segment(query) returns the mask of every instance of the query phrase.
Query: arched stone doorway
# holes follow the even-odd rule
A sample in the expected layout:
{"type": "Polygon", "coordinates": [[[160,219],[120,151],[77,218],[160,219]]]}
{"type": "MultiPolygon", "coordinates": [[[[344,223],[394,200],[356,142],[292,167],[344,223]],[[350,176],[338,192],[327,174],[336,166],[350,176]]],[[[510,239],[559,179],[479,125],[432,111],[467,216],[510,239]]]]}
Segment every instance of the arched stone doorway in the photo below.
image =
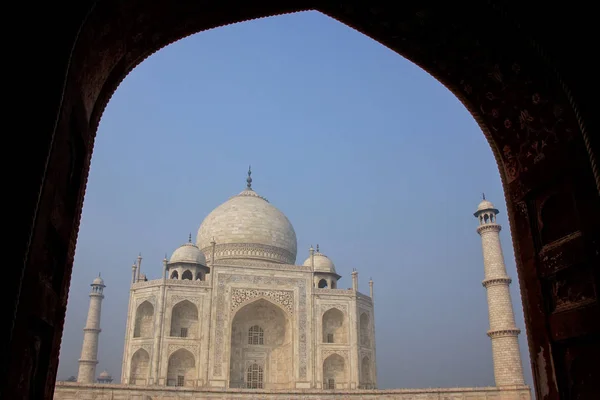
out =
{"type": "Polygon", "coordinates": [[[343,312],[336,308],[331,308],[324,313],[322,317],[322,339],[323,343],[338,343],[343,344],[348,343],[348,335],[347,322],[343,312]]]}
{"type": "Polygon", "coordinates": [[[347,368],[346,363],[343,357],[336,353],[330,355],[324,360],[322,373],[323,375],[323,389],[340,389],[347,388],[347,368]]]}
{"type": "Polygon", "coordinates": [[[145,385],[149,376],[150,360],[148,352],[145,349],[139,348],[133,355],[131,359],[130,366],[129,383],[136,385],[145,385]]]}
{"type": "Polygon", "coordinates": [[[133,335],[134,338],[148,338],[152,337],[153,332],[153,328],[154,306],[148,301],[143,301],[138,307],[136,311],[135,318],[134,330],[133,335]]]}
{"type": "Polygon", "coordinates": [[[250,388],[283,389],[292,387],[293,368],[294,366],[292,340],[293,335],[289,315],[278,306],[265,299],[258,299],[244,306],[237,311],[232,321],[231,327],[230,368],[230,377],[229,388],[250,388]]]}
{"type": "Polygon", "coordinates": [[[189,351],[185,349],[179,349],[169,356],[168,362],[167,381],[167,386],[193,386],[196,378],[196,364],[194,355],[189,351]]]}
{"type": "Polygon", "coordinates": [[[190,338],[196,338],[198,330],[198,310],[196,306],[188,300],[183,300],[175,305],[172,309],[171,316],[171,321],[170,336],[190,338]]]}
{"type": "MultiPolygon", "coordinates": [[[[50,397],[57,363],[78,226],[96,128],[109,98],[126,74],[152,52],[186,35],[230,23],[287,12],[315,8],[359,30],[421,66],[457,95],[481,126],[492,147],[502,175],[517,258],[532,363],[538,398],[583,397],[600,382],[596,360],[599,356],[598,296],[578,296],[573,293],[597,293],[600,213],[598,160],[598,139],[587,134],[588,126],[597,126],[594,108],[583,101],[594,94],[591,53],[572,45],[593,38],[592,12],[584,5],[523,3],[510,0],[500,2],[426,3],[408,0],[399,4],[289,1],[284,3],[256,2],[240,11],[228,3],[210,6],[200,2],[138,2],[80,1],[75,8],[62,3],[49,3],[22,13],[36,42],[24,42],[22,64],[39,65],[39,53],[30,49],[44,48],[56,55],[44,63],[35,75],[24,71],[22,82],[30,82],[39,95],[30,115],[32,133],[11,149],[29,165],[17,179],[24,186],[15,202],[19,229],[13,235],[18,260],[5,276],[7,302],[3,312],[5,334],[2,389],[7,398],[50,397]],[[552,206],[541,212],[548,197],[570,198],[558,214],[552,206]],[[572,18],[583,20],[569,29],[556,30],[572,18]],[[35,341],[41,353],[27,351],[35,341]],[[566,236],[548,242],[557,231],[566,236]],[[561,215],[574,216],[566,226],[561,215]],[[540,239],[542,226],[546,227],[544,245],[540,239]]],[[[22,35],[14,40],[28,40],[22,35]]]]}

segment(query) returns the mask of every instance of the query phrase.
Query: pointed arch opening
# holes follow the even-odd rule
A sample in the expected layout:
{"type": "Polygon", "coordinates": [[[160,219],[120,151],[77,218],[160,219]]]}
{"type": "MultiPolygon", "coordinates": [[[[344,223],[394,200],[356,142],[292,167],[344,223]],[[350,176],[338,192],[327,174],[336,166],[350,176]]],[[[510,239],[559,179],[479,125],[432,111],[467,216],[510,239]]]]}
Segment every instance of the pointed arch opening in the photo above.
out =
{"type": "Polygon", "coordinates": [[[372,379],[371,362],[369,356],[364,356],[361,361],[361,367],[360,371],[361,375],[361,384],[362,388],[369,389],[373,388],[372,379]]]}
{"type": "Polygon", "coordinates": [[[177,270],[175,270],[173,271],[172,272],[170,276],[170,279],[179,279],[179,274],[177,270]]]}
{"type": "MultiPolygon", "coordinates": [[[[281,307],[265,299],[258,299],[239,309],[232,320],[231,327],[230,376],[229,388],[248,388],[248,368],[254,363],[262,368],[262,388],[269,389],[282,389],[291,388],[293,383],[293,345],[291,323],[289,316],[281,307]]],[[[253,383],[253,388],[258,384],[253,383]]]]}
{"type": "Polygon", "coordinates": [[[179,349],[170,356],[168,361],[167,382],[167,386],[194,386],[196,375],[195,357],[191,352],[185,349],[179,349]]]}
{"type": "Polygon", "coordinates": [[[133,338],[148,338],[152,337],[153,330],[153,326],[154,306],[148,301],[143,301],[138,307],[136,311],[134,330],[133,338]]]}
{"type": "Polygon", "coordinates": [[[324,279],[320,279],[322,280],[319,280],[318,284],[318,288],[327,288],[328,286],[327,281],[324,279]]]}
{"type": "Polygon", "coordinates": [[[367,347],[371,346],[371,339],[370,318],[367,312],[363,312],[360,316],[359,327],[360,325],[360,344],[367,347]]]}
{"type": "Polygon", "coordinates": [[[322,319],[322,341],[325,343],[348,343],[348,333],[346,319],[342,311],[336,308],[331,308],[324,313],[322,319]]]}
{"type": "Polygon", "coordinates": [[[148,352],[144,349],[140,348],[132,355],[130,366],[129,383],[135,385],[146,385],[149,374],[149,368],[150,360],[148,352]]]}
{"type": "Polygon", "coordinates": [[[188,338],[196,338],[198,329],[198,310],[196,306],[188,300],[183,300],[175,305],[172,309],[171,314],[171,319],[170,336],[188,338]]]}
{"type": "Polygon", "coordinates": [[[338,354],[332,354],[327,357],[323,363],[323,377],[324,389],[332,389],[345,388],[347,383],[347,377],[345,361],[343,357],[338,354]]]}
{"type": "Polygon", "coordinates": [[[185,270],[182,274],[182,280],[193,280],[193,275],[191,271],[189,270],[185,270]]]}

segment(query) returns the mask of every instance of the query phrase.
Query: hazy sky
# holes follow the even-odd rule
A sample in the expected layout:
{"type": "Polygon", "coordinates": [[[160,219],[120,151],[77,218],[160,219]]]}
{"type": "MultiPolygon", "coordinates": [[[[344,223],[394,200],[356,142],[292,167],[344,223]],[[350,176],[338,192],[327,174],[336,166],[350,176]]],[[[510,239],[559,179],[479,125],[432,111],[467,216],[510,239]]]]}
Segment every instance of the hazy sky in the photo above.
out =
{"type": "Polygon", "coordinates": [[[503,192],[496,163],[485,137],[469,113],[449,91],[420,68],[367,37],[317,12],[308,12],[253,21],[201,33],[171,45],[146,60],[125,79],[107,107],[98,131],[78,240],[58,376],[60,380],[76,374],[89,300],[89,284],[100,271],[107,285],[102,313],[98,373],[106,368],[119,381],[132,264],[139,251],[143,256],[143,270],[151,280],[160,277],[162,258],[195,234],[205,215],[245,187],[247,165],[253,164],[253,187],[287,215],[298,233],[298,264],[308,256],[308,246],[319,244],[323,252],[332,258],[342,278],[338,287],[351,287],[351,269],[359,270],[359,290],[368,294],[368,278],[374,279],[378,380],[380,388],[486,386],[494,384],[485,290],[482,286],[483,272],[481,246],[473,214],[483,192],[501,210],[502,238],[518,326],[523,330],[520,341],[527,383],[532,384],[519,290],[503,192]]]}

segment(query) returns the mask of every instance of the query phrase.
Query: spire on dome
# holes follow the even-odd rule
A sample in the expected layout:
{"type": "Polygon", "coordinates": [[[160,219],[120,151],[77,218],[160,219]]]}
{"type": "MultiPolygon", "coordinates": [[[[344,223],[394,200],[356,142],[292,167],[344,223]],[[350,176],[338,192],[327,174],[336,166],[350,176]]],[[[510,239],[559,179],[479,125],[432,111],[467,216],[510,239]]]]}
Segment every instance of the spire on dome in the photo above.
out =
{"type": "Polygon", "coordinates": [[[188,243],[191,243],[192,241],[192,234],[190,233],[189,232],[188,243]]]}
{"type": "Polygon", "coordinates": [[[482,193],[482,200],[486,200],[485,195],[485,193],[482,193]]]}
{"type": "Polygon", "coordinates": [[[247,184],[247,190],[252,190],[252,186],[251,188],[252,183],[251,172],[251,165],[249,165],[248,174],[248,176],[246,180],[247,184]]]}
{"type": "Polygon", "coordinates": [[[319,244],[317,244],[316,247],[316,252],[319,253],[320,252],[319,249],[319,244]]]}

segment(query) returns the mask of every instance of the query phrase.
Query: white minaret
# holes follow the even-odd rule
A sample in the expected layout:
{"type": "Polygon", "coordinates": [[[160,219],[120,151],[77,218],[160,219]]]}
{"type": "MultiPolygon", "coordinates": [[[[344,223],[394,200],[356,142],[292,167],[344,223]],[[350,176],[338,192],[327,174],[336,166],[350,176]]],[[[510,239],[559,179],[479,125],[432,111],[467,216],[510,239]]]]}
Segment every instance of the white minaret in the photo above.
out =
{"type": "Polygon", "coordinates": [[[474,215],[480,222],[476,232],[481,236],[484,264],[484,279],[482,283],[487,292],[490,328],[487,334],[491,338],[495,378],[496,386],[525,385],[518,341],[520,330],[516,327],[509,286],[512,280],[507,274],[502,251],[499,234],[501,227],[497,222],[496,216],[499,212],[492,203],[486,200],[484,195],[483,200],[479,205],[474,215]]]}
{"type": "Polygon", "coordinates": [[[97,357],[98,351],[98,342],[100,330],[101,304],[104,297],[103,290],[105,286],[102,278],[98,276],[91,285],[92,289],[90,295],[90,302],[87,320],[84,330],[84,338],[82,348],[81,356],[79,360],[79,368],[77,382],[82,383],[94,383],[96,366],[98,363],[97,357]]]}

